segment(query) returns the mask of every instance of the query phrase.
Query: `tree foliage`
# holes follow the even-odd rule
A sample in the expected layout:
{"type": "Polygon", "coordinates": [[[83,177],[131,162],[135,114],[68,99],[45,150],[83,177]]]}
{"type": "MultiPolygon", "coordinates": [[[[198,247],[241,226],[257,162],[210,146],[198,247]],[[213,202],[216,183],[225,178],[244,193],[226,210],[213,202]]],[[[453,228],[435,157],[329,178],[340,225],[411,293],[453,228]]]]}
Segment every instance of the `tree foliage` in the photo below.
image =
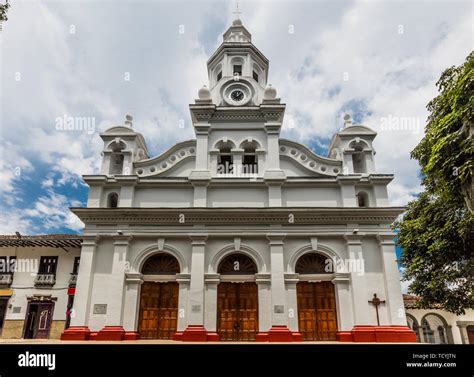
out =
{"type": "Polygon", "coordinates": [[[399,229],[398,241],[402,248],[401,264],[404,268],[404,279],[412,281],[408,291],[419,296],[420,300],[416,305],[421,308],[439,307],[457,314],[464,313],[465,308],[474,308],[472,284],[472,268],[474,260],[472,255],[474,224],[472,188],[473,159],[474,99],[474,52],[472,52],[462,66],[445,69],[437,83],[439,95],[426,106],[430,112],[425,129],[425,136],[412,152],[411,157],[419,161],[421,167],[424,190],[417,199],[409,203],[402,220],[394,225],[399,229]]]}
{"type": "Polygon", "coordinates": [[[8,0],[6,0],[5,4],[0,4],[0,23],[8,20],[7,13],[10,6],[10,4],[8,0]]]}

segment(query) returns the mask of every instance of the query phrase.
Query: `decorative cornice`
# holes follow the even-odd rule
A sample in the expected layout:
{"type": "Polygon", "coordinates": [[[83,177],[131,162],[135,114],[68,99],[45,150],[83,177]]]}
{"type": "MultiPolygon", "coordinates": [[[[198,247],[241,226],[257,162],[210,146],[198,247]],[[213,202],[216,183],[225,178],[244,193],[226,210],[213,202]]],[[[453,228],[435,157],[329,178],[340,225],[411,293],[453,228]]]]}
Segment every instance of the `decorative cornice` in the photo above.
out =
{"type": "Polygon", "coordinates": [[[148,224],[184,227],[196,225],[238,225],[242,224],[263,225],[286,225],[290,226],[340,224],[390,224],[404,211],[404,207],[360,208],[346,208],[342,207],[324,208],[283,208],[278,208],[112,208],[74,208],[70,209],[86,224],[148,224]],[[295,222],[289,223],[287,218],[291,213],[295,222]],[[180,221],[183,214],[187,222],[180,221]]]}

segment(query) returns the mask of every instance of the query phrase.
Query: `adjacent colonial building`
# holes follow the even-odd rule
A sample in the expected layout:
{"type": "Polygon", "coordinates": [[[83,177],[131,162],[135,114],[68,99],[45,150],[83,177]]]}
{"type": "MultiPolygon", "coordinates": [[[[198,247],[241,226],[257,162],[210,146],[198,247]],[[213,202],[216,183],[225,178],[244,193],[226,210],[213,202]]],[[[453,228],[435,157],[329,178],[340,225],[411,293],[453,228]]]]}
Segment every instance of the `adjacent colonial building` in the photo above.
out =
{"type": "Polygon", "coordinates": [[[71,309],[73,305],[76,281],[78,270],[80,254],[81,240],[78,235],[47,235],[23,236],[19,235],[9,236],[0,236],[0,332],[1,338],[17,339],[22,338],[26,339],[59,338],[61,334],[69,325],[71,309]]]}
{"type": "Polygon", "coordinates": [[[411,295],[403,295],[407,314],[407,320],[408,326],[416,333],[416,341],[421,343],[442,344],[474,344],[474,310],[470,309],[466,309],[464,314],[458,315],[446,311],[435,306],[429,309],[417,309],[414,305],[419,298],[411,295]]]}
{"type": "Polygon", "coordinates": [[[251,33],[236,19],[223,36],[223,42],[207,62],[209,85],[202,88],[190,109],[196,139],[180,142],[158,156],[149,156],[144,137],[133,128],[132,117],[102,133],[103,148],[100,174],[83,176],[90,189],[86,207],[71,209],[85,224],[72,322],[61,338],[67,340],[93,339],[97,340],[146,339],[261,341],[336,340],[345,341],[415,341],[415,334],[407,326],[395,254],[394,235],[389,226],[404,209],[390,206],[386,187],[394,176],[377,171],[373,143],[377,133],[367,126],[356,124],[346,115],[340,129],[333,137],[327,156],[318,156],[307,146],[280,137],[286,107],[269,82],[269,60],[251,43],[251,33]]]}

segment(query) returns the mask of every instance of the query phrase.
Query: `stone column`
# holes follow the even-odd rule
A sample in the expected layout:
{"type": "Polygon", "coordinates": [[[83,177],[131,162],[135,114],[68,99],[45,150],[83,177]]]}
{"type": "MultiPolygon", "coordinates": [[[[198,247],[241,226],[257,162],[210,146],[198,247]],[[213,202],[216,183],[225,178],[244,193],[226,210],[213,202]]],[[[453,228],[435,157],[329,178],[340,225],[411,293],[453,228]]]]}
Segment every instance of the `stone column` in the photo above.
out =
{"type": "Polygon", "coordinates": [[[182,333],[186,329],[187,323],[187,306],[188,294],[190,282],[190,274],[178,274],[176,277],[176,281],[178,282],[179,286],[178,308],[178,312],[177,331],[178,333],[182,333]]]}
{"type": "Polygon", "coordinates": [[[205,119],[194,124],[196,135],[196,160],[195,169],[189,174],[189,179],[194,188],[193,207],[203,207],[207,206],[207,187],[211,179],[211,173],[209,169],[208,156],[209,156],[208,145],[209,141],[208,139],[210,127],[209,123],[205,119]]]}
{"type": "Polygon", "coordinates": [[[284,277],[284,262],[283,249],[285,234],[266,234],[269,241],[271,264],[271,294],[272,326],[268,333],[268,341],[287,341],[302,340],[297,335],[292,333],[288,327],[288,300],[284,277]]]}
{"type": "Polygon", "coordinates": [[[207,238],[207,234],[190,234],[192,248],[190,285],[188,293],[186,314],[187,320],[187,327],[181,334],[177,334],[176,339],[187,341],[204,341],[209,340],[207,331],[204,326],[204,283],[205,261],[205,247],[207,238]]]}
{"type": "Polygon", "coordinates": [[[342,333],[351,331],[355,323],[354,324],[353,306],[354,306],[351,292],[350,281],[350,277],[348,273],[337,273],[332,281],[334,285],[335,290],[336,306],[337,314],[338,332],[337,337],[339,341],[342,333]]]}
{"type": "Polygon", "coordinates": [[[116,179],[121,185],[118,207],[133,207],[134,203],[135,187],[138,181],[138,177],[134,176],[128,177],[116,177],[116,179]]]}
{"type": "Polygon", "coordinates": [[[379,242],[379,246],[382,262],[384,275],[386,308],[390,325],[407,325],[400,280],[400,273],[398,269],[394,238],[394,234],[389,232],[380,234],[377,237],[379,242]]]}
{"type": "Polygon", "coordinates": [[[235,148],[231,150],[231,152],[233,163],[233,171],[232,169],[233,174],[239,177],[243,177],[243,159],[244,149],[235,148]]]}
{"type": "MultiPolygon", "coordinates": [[[[363,274],[357,271],[349,271],[351,279],[351,287],[353,308],[354,320],[354,325],[373,325],[370,319],[368,299],[370,299],[367,292],[367,287],[365,273],[363,274]]],[[[362,239],[361,235],[346,234],[345,236],[347,249],[349,257],[352,261],[363,259],[362,246],[362,239]]],[[[352,263],[349,265],[353,265],[356,263],[352,263]]]]}
{"type": "Polygon", "coordinates": [[[204,299],[205,301],[204,318],[205,316],[204,323],[205,329],[209,332],[207,337],[212,336],[218,341],[217,326],[217,301],[218,285],[220,281],[220,274],[206,274],[205,279],[205,295],[204,299]]]}
{"type": "Polygon", "coordinates": [[[356,199],[355,184],[359,182],[359,178],[355,178],[350,176],[343,176],[343,175],[336,178],[340,186],[341,191],[342,207],[357,207],[358,205],[356,199]]]}
{"type": "Polygon", "coordinates": [[[112,271],[108,280],[108,291],[107,314],[105,327],[97,333],[97,340],[121,340],[125,339],[125,331],[123,327],[123,313],[125,290],[125,270],[129,245],[129,243],[132,237],[130,236],[119,235],[114,237],[114,252],[112,264],[112,271]]]}
{"type": "Polygon", "coordinates": [[[61,340],[88,340],[90,336],[90,330],[88,326],[91,307],[91,296],[92,292],[97,244],[99,237],[95,236],[84,235],[82,243],[80,264],[75,292],[73,311],[71,318],[71,326],[62,333],[61,340]]]}
{"type": "Polygon", "coordinates": [[[208,171],[208,139],[210,126],[207,121],[202,121],[204,122],[199,122],[194,124],[196,135],[196,170],[201,171],[208,171]]]}
{"type": "Polygon", "coordinates": [[[106,203],[101,203],[102,194],[104,185],[107,179],[106,177],[102,176],[98,177],[91,177],[87,179],[87,183],[89,186],[89,192],[87,202],[87,208],[93,208],[106,207],[106,203]]]}
{"type": "MultiPolygon", "coordinates": [[[[123,312],[124,310],[123,326],[126,332],[132,334],[137,334],[134,338],[138,339],[138,325],[140,302],[140,290],[143,283],[142,274],[138,273],[126,273],[126,286],[124,302],[125,301],[123,312]]],[[[131,336],[129,339],[133,339],[131,336]]]]}
{"type": "Polygon", "coordinates": [[[104,175],[110,175],[110,170],[112,151],[103,151],[102,154],[102,160],[100,172],[104,175]]]}
{"type": "Polygon", "coordinates": [[[299,279],[297,274],[285,274],[285,280],[287,292],[288,300],[288,311],[287,309],[288,317],[288,326],[291,332],[299,332],[298,312],[297,291],[297,284],[299,279]]]}
{"type": "Polygon", "coordinates": [[[257,341],[267,341],[268,332],[271,327],[271,312],[272,314],[271,305],[271,274],[256,274],[256,283],[258,286],[258,317],[259,333],[256,338],[257,341]]]}

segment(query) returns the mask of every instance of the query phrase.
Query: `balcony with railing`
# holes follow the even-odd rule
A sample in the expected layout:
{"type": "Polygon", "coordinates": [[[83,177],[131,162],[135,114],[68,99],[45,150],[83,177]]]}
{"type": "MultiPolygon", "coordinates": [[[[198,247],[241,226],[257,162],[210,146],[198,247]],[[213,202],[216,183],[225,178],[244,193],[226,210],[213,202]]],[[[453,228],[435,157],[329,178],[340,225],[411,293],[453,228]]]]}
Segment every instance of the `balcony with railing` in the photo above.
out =
{"type": "Polygon", "coordinates": [[[12,283],[13,279],[13,274],[9,273],[0,273],[0,286],[5,286],[9,287],[12,283]]]}
{"type": "Polygon", "coordinates": [[[34,281],[36,287],[44,287],[53,286],[55,283],[55,275],[53,274],[37,274],[37,275],[34,281]]]}
{"type": "Polygon", "coordinates": [[[75,274],[71,273],[71,275],[69,279],[69,286],[70,288],[74,288],[76,287],[77,279],[77,274],[75,274]]]}

